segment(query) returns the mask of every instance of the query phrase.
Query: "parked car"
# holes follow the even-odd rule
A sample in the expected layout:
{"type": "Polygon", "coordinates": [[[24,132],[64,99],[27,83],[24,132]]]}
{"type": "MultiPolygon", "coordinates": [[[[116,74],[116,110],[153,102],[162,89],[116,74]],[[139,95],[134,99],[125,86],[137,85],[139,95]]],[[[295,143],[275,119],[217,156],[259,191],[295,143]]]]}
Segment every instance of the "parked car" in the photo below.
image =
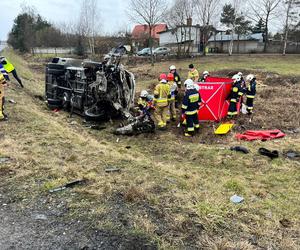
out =
{"type": "Polygon", "coordinates": [[[156,48],[153,52],[154,55],[165,55],[163,56],[170,54],[171,50],[169,48],[165,47],[160,47],[156,48]]]}
{"type": "Polygon", "coordinates": [[[137,52],[137,55],[140,56],[149,56],[151,53],[150,48],[145,48],[137,52]]]}

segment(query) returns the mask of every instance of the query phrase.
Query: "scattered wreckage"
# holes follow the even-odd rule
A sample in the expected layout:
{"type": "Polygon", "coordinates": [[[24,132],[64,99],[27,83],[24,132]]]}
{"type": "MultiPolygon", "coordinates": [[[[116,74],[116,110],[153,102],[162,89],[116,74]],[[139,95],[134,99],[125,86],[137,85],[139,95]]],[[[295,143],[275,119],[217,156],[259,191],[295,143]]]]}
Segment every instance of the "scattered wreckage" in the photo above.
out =
{"type": "Polygon", "coordinates": [[[134,103],[135,89],[136,84],[134,76],[131,72],[127,71],[120,62],[125,50],[124,46],[114,49],[114,53],[106,55],[103,62],[85,61],[69,58],[53,58],[51,62],[46,65],[45,94],[49,108],[54,109],[62,109],[81,115],[87,120],[92,121],[104,121],[113,118],[121,118],[126,120],[124,127],[116,130],[116,133],[123,134],[137,134],[150,131],[154,131],[154,124],[152,120],[150,126],[148,123],[149,117],[133,117],[130,111],[134,103]]]}

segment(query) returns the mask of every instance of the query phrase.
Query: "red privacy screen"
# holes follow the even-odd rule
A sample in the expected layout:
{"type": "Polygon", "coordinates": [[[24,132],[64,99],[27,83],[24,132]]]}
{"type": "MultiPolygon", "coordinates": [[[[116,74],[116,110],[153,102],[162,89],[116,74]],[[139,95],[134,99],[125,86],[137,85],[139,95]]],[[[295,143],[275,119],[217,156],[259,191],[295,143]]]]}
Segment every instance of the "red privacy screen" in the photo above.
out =
{"type": "Polygon", "coordinates": [[[231,91],[232,83],[232,79],[228,78],[211,77],[207,77],[205,82],[197,83],[200,88],[199,90],[200,96],[201,94],[202,102],[198,114],[199,120],[204,121],[219,121],[226,117],[227,115],[229,105],[229,101],[226,100],[229,95],[231,91]]]}

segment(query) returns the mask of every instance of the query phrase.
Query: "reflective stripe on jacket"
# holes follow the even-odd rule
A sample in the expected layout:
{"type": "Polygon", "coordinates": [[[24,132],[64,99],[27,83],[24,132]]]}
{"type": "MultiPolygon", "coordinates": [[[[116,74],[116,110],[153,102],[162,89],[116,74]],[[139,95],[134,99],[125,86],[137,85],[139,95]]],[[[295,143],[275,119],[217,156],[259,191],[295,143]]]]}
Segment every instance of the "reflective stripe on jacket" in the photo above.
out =
{"type": "Polygon", "coordinates": [[[156,106],[160,107],[164,107],[168,105],[168,99],[171,97],[170,88],[169,84],[165,83],[160,83],[155,87],[154,94],[154,102],[156,106]]]}
{"type": "Polygon", "coordinates": [[[247,98],[254,98],[256,93],[256,82],[254,79],[253,82],[252,80],[247,88],[246,93],[247,98]]]}
{"type": "Polygon", "coordinates": [[[182,108],[182,109],[186,115],[192,115],[198,112],[199,107],[201,100],[201,98],[198,92],[194,89],[189,89],[191,90],[187,90],[183,99],[182,108]]]}

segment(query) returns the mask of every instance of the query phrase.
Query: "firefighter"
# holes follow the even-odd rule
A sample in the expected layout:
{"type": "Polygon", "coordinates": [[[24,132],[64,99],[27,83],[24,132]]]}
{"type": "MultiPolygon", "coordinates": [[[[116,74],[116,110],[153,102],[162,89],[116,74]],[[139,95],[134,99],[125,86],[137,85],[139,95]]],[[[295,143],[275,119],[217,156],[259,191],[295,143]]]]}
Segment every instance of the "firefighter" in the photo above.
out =
{"type": "Polygon", "coordinates": [[[181,85],[182,87],[181,80],[181,79],[178,73],[175,65],[171,65],[169,68],[169,73],[172,73],[174,76],[174,80],[177,85],[177,92],[175,96],[175,107],[178,108],[182,102],[183,96],[183,92],[181,90],[181,85]]]}
{"type": "Polygon", "coordinates": [[[12,63],[6,59],[6,58],[2,56],[1,58],[0,56],[0,62],[3,66],[7,73],[12,73],[14,77],[18,82],[21,87],[24,88],[24,87],[20,78],[19,78],[16,70],[12,63]]]}
{"type": "Polygon", "coordinates": [[[246,81],[250,82],[246,90],[246,95],[247,99],[246,101],[247,111],[249,115],[253,113],[253,104],[256,92],[256,79],[255,75],[251,74],[250,74],[246,77],[246,81]]]}
{"type": "Polygon", "coordinates": [[[198,110],[200,106],[201,98],[198,91],[195,88],[193,80],[189,79],[187,79],[184,84],[185,84],[186,88],[185,97],[184,95],[182,106],[182,116],[185,116],[186,120],[186,127],[187,125],[186,131],[184,135],[188,137],[193,136],[195,132],[195,130],[199,130],[200,125],[199,124],[198,114],[198,110]]]}
{"type": "Polygon", "coordinates": [[[205,82],[207,77],[209,76],[209,72],[208,71],[204,71],[200,80],[200,82],[205,82]]]}
{"type": "Polygon", "coordinates": [[[232,119],[234,117],[238,114],[237,109],[237,103],[243,94],[241,86],[241,79],[239,75],[235,75],[231,78],[233,79],[233,84],[231,92],[229,96],[230,103],[227,115],[228,117],[228,118],[232,119]]]}
{"type": "Polygon", "coordinates": [[[195,68],[193,64],[190,64],[189,66],[188,79],[190,79],[194,81],[195,82],[197,82],[199,78],[199,74],[197,69],[195,68]]]}
{"type": "Polygon", "coordinates": [[[168,118],[169,119],[171,118],[172,121],[175,121],[176,119],[175,99],[175,97],[178,91],[176,82],[174,82],[174,75],[171,73],[170,72],[167,76],[167,80],[170,87],[171,98],[169,100],[169,114],[170,114],[168,118]]]}
{"type": "Polygon", "coordinates": [[[6,80],[3,74],[1,72],[0,75],[0,121],[4,121],[8,119],[7,115],[5,114],[4,113],[4,100],[5,102],[4,95],[4,87],[5,87],[7,83],[6,84],[6,80]]]}
{"type": "Polygon", "coordinates": [[[146,90],[142,90],[140,94],[140,96],[138,100],[138,106],[141,112],[141,115],[146,115],[151,116],[151,110],[155,109],[154,108],[153,103],[153,96],[150,95],[146,90]]]}
{"type": "Polygon", "coordinates": [[[178,89],[181,89],[181,79],[176,69],[176,66],[175,65],[171,65],[169,68],[170,71],[168,72],[171,73],[174,75],[174,80],[177,85],[178,89]]]}
{"type": "Polygon", "coordinates": [[[1,63],[0,64],[0,73],[3,75],[7,82],[8,81],[10,80],[8,75],[5,69],[1,63]]]}
{"type": "Polygon", "coordinates": [[[154,116],[158,124],[157,124],[159,129],[165,129],[166,127],[168,110],[169,106],[169,102],[168,99],[170,99],[171,95],[170,91],[170,87],[167,82],[167,78],[166,74],[161,74],[159,79],[160,83],[155,87],[154,94],[154,105],[155,109],[154,116]]]}
{"type": "Polygon", "coordinates": [[[240,81],[241,87],[243,92],[246,93],[246,82],[243,77],[243,73],[242,72],[238,72],[237,75],[240,76],[241,80],[240,81]]]}

